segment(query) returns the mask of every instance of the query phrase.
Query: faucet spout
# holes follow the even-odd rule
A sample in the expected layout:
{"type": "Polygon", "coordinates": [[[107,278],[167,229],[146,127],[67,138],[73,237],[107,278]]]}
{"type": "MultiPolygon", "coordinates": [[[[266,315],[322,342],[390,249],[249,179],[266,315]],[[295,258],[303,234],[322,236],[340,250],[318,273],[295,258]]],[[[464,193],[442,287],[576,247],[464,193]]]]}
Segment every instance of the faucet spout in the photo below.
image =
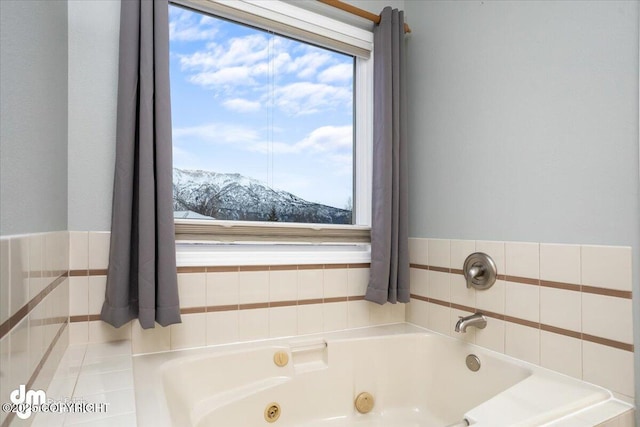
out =
{"type": "Polygon", "coordinates": [[[455,326],[455,332],[464,333],[470,325],[479,329],[484,329],[487,324],[487,318],[481,313],[480,312],[464,317],[460,317],[458,321],[455,326]]]}

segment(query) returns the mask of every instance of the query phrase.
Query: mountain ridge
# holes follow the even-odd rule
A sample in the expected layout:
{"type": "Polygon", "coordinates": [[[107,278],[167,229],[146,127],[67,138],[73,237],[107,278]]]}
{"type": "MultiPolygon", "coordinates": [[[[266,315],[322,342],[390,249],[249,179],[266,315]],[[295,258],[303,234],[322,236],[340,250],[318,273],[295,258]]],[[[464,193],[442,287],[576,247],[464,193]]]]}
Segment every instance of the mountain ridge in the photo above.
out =
{"type": "Polygon", "coordinates": [[[226,220],[271,221],[315,223],[351,224],[352,211],[307,201],[287,191],[274,189],[263,182],[237,173],[228,174],[202,170],[193,170],[173,168],[173,179],[174,211],[191,211],[210,218],[226,220]]]}

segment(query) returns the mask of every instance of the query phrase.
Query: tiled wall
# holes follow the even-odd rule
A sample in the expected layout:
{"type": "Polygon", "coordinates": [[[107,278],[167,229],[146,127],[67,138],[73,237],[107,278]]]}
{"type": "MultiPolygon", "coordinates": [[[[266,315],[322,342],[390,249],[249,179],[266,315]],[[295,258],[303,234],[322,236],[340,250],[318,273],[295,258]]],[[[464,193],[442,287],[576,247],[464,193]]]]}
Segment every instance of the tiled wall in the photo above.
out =
{"type": "Polygon", "coordinates": [[[631,256],[631,248],[625,247],[432,239],[412,238],[410,244],[412,300],[407,309],[407,321],[581,379],[609,388],[629,402],[634,393],[631,256]],[[467,289],[462,269],[466,256],[476,251],[488,253],[497,264],[498,280],[489,290],[467,289]],[[459,316],[465,316],[480,310],[489,318],[486,329],[469,328],[465,334],[456,333],[453,328],[459,316]]]}
{"type": "MultiPolygon", "coordinates": [[[[9,402],[9,393],[23,383],[29,389],[46,389],[60,360],[68,344],[69,285],[68,276],[68,232],[52,232],[48,233],[1,237],[0,242],[0,402],[9,402]]],[[[0,425],[4,427],[10,423],[14,417],[2,411],[0,415],[0,425]]]]}
{"type": "Polygon", "coordinates": [[[327,264],[305,265],[200,267],[178,267],[178,280],[182,317],[182,323],[165,328],[142,330],[136,320],[116,330],[98,319],[104,296],[109,240],[109,233],[70,232],[71,257],[70,262],[70,338],[72,343],[97,342],[131,338],[134,353],[139,353],[287,336],[300,335],[387,323],[403,322],[405,318],[405,304],[380,306],[363,300],[368,280],[369,264],[327,264]]]}

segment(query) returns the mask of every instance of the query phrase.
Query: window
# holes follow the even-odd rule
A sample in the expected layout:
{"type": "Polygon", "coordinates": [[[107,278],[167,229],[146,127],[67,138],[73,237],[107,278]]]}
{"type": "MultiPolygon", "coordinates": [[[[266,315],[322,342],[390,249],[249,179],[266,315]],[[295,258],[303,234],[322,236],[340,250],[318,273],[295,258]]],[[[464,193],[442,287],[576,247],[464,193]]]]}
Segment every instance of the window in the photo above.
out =
{"type": "MultiPolygon", "coordinates": [[[[370,224],[370,107],[371,33],[325,18],[282,2],[205,2],[191,0],[170,5],[170,43],[172,115],[174,154],[174,208],[177,226],[184,225],[189,229],[183,233],[193,237],[193,224],[220,223],[225,219],[224,229],[244,230],[247,236],[255,235],[250,224],[229,221],[346,225],[353,229],[370,224]]],[[[289,238],[304,227],[287,224],[289,238]]],[[[315,235],[330,235],[324,230],[313,227],[315,235]]]]}

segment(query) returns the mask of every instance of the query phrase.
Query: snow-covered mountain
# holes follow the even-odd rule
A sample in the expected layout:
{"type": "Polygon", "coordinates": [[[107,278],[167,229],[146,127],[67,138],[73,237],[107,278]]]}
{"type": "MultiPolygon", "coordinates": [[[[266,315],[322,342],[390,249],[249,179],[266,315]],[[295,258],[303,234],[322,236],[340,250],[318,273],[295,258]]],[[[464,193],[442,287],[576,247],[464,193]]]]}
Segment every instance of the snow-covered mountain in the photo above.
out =
{"type": "Polygon", "coordinates": [[[228,174],[199,170],[188,170],[173,168],[174,211],[189,211],[217,219],[293,222],[351,224],[351,211],[307,201],[291,193],[273,189],[263,182],[237,174],[228,174]]]}

